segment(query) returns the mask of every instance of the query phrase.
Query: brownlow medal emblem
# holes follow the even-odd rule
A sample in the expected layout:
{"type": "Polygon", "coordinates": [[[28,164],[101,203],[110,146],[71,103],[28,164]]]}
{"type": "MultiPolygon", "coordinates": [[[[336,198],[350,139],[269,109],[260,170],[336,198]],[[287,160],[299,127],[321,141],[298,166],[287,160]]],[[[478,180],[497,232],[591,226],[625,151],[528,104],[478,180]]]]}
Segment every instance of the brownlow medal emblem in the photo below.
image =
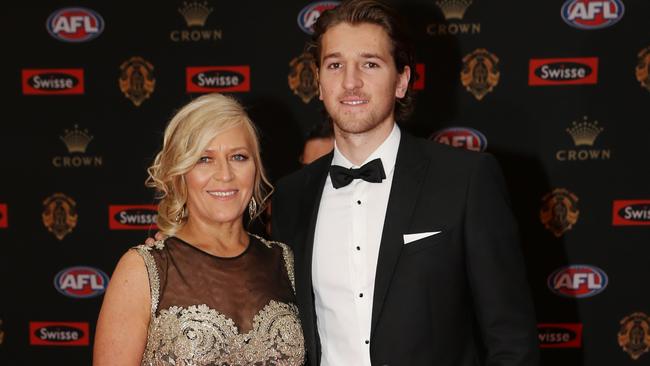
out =
{"type": "Polygon", "coordinates": [[[498,84],[500,76],[500,72],[498,68],[499,58],[485,49],[477,49],[463,58],[463,66],[461,72],[461,79],[462,85],[480,101],[485,95],[493,90],[498,84]]]}
{"type": "Polygon", "coordinates": [[[154,90],[156,81],[153,75],[153,65],[140,57],[132,57],[120,66],[121,74],[120,72],[119,83],[120,89],[126,97],[132,101],[135,106],[140,106],[144,100],[148,99],[154,90]]]}
{"type": "Polygon", "coordinates": [[[42,216],[43,223],[48,230],[53,233],[58,240],[61,240],[76,227],[78,218],[76,210],[76,202],[72,199],[64,194],[60,193],[56,193],[45,199],[43,203],[44,209],[42,216]]]}
{"type": "Polygon", "coordinates": [[[618,335],[618,343],[626,353],[628,353],[633,360],[637,360],[642,355],[650,350],[650,317],[644,313],[640,312],[636,312],[626,317],[620,322],[621,326],[618,335]]]}
{"type": "Polygon", "coordinates": [[[542,199],[543,203],[540,213],[540,218],[546,229],[550,230],[556,237],[562,236],[566,231],[570,230],[577,221],[579,216],[579,211],[577,208],[578,199],[576,195],[563,188],[555,188],[552,192],[545,195],[542,199]]]}
{"type": "Polygon", "coordinates": [[[638,57],[638,63],[636,69],[636,77],[643,87],[649,91],[650,91],[650,47],[647,47],[639,52],[638,57]]]}
{"type": "Polygon", "coordinates": [[[290,88],[295,94],[299,96],[304,103],[309,103],[312,98],[318,94],[317,67],[313,57],[309,52],[305,52],[292,60],[289,65],[291,69],[288,78],[288,83],[290,88]]]}

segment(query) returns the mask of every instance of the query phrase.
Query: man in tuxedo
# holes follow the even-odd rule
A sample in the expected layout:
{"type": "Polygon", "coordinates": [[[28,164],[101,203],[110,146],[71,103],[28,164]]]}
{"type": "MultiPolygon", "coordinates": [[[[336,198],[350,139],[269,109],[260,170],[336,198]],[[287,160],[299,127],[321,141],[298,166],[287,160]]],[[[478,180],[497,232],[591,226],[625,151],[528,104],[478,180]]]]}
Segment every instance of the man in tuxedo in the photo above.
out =
{"type": "Polygon", "coordinates": [[[410,106],[409,84],[414,64],[412,48],[396,12],[375,0],[353,0],[323,14],[318,21],[312,50],[318,63],[320,98],[334,123],[335,151],[278,182],[273,201],[273,238],[291,245],[294,249],[296,289],[309,361],[312,366],[421,365],[454,366],[484,365],[533,366],[538,364],[537,334],[534,314],[515,225],[508,202],[505,183],[495,159],[487,154],[460,150],[410,136],[395,123],[406,120],[410,106]]]}

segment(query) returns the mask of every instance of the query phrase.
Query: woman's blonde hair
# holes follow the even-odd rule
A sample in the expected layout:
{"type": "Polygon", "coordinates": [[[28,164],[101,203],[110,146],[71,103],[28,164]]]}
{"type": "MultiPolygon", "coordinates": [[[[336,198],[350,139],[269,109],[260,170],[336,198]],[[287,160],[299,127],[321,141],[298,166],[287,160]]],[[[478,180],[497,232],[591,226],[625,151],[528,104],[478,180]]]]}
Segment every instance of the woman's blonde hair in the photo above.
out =
{"type": "Polygon", "coordinates": [[[159,199],[157,224],[162,234],[173,235],[186,223],[185,206],[188,194],[184,174],[192,169],[213,138],[229,128],[243,125],[248,133],[253,150],[252,154],[256,169],[253,193],[253,197],[257,203],[258,208],[253,218],[257,217],[264,210],[266,202],[273,188],[265,174],[260,155],[260,147],[257,130],[244,109],[234,98],[220,94],[214,93],[201,96],[183,107],[171,120],[165,130],[162,150],[157,154],[153,163],[147,170],[149,175],[145,183],[149,187],[156,188],[156,199],[159,199]]]}

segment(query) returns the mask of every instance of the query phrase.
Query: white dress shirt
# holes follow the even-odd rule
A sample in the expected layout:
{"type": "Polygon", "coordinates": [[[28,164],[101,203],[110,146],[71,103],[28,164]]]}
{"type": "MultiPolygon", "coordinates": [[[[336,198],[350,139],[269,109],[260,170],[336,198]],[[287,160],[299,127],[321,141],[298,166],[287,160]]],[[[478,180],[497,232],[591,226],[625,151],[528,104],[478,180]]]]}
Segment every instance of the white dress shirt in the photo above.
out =
{"type": "MultiPolygon", "coordinates": [[[[366,160],[364,164],[377,158],[381,159],[386,177],[381,183],[370,183],[357,178],[346,186],[335,190],[328,175],[321,198],[315,231],[312,265],[312,283],[314,288],[317,323],[322,349],[321,365],[326,366],[352,365],[357,366],[371,366],[369,348],[375,276],[381,238],[401,133],[396,124],[389,136],[366,160]]],[[[332,165],[339,165],[348,168],[357,168],[343,156],[335,145],[332,165]]]]}

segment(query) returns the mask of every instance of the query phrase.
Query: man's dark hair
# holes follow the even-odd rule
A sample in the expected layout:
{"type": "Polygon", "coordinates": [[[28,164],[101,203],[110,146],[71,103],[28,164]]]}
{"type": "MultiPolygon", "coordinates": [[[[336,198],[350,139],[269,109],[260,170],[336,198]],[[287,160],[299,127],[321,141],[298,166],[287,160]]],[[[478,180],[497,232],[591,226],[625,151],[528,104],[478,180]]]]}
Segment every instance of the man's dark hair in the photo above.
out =
{"type": "Polygon", "coordinates": [[[329,120],[321,122],[313,125],[308,134],[304,142],[314,139],[334,138],[334,133],[331,120],[327,119],[329,120]]]}
{"type": "Polygon", "coordinates": [[[318,19],[314,26],[314,37],[307,45],[307,49],[314,57],[316,64],[320,69],[320,58],[323,34],[330,28],[341,23],[348,23],[352,25],[367,23],[379,25],[386,31],[392,43],[392,55],[398,72],[403,73],[405,66],[409,66],[411,73],[411,77],[409,81],[409,87],[404,97],[396,100],[395,111],[395,118],[399,121],[406,121],[413,110],[413,92],[410,87],[415,78],[415,62],[414,49],[408,28],[402,17],[393,8],[382,2],[375,0],[352,0],[344,1],[337,7],[324,12],[318,19]]]}

